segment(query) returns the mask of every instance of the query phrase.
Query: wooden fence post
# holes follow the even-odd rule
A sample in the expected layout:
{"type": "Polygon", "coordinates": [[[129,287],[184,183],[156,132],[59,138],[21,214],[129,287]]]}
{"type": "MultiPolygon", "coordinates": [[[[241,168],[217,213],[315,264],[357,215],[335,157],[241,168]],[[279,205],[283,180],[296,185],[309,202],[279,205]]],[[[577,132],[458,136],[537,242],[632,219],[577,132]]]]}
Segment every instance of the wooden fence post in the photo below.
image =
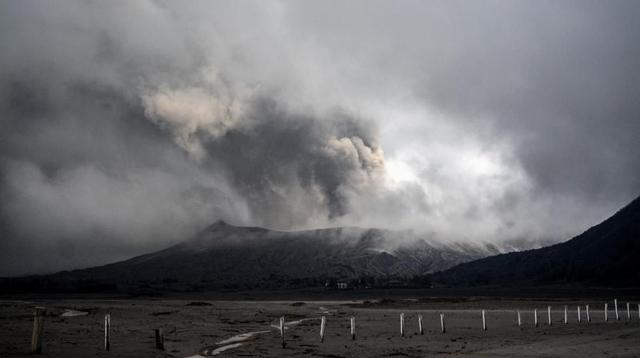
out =
{"type": "Polygon", "coordinates": [[[34,316],[32,336],[31,348],[31,352],[39,355],[42,351],[42,335],[44,322],[44,318],[46,311],[44,307],[35,307],[33,316],[34,316]]]}
{"type": "Polygon", "coordinates": [[[164,347],[164,336],[162,328],[157,328],[159,329],[154,329],[155,333],[155,345],[156,349],[162,350],[166,349],[164,347]]]}
{"type": "Polygon", "coordinates": [[[326,321],[326,317],[322,315],[321,320],[320,334],[320,338],[321,344],[324,340],[325,331],[326,321]]]}
{"type": "Polygon", "coordinates": [[[105,351],[109,351],[110,349],[110,314],[108,313],[109,314],[105,314],[104,323],[104,347],[105,351]]]}
{"type": "Polygon", "coordinates": [[[419,334],[422,335],[424,334],[423,325],[423,321],[422,323],[423,318],[422,314],[419,314],[418,317],[418,322],[419,334]]]}

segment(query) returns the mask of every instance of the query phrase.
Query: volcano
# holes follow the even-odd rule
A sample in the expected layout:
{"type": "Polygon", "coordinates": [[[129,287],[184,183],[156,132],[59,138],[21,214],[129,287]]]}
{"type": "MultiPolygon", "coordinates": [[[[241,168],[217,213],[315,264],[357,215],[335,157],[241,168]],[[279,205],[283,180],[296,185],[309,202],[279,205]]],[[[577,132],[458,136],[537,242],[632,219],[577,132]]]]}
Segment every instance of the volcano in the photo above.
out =
{"type": "Polygon", "coordinates": [[[160,251],[135,257],[128,260],[102,266],[37,277],[38,282],[29,284],[43,288],[70,290],[100,290],[106,288],[126,289],[140,287],[176,290],[278,288],[319,287],[335,287],[338,282],[350,286],[366,287],[403,284],[461,263],[499,253],[496,247],[489,245],[477,245],[458,243],[435,243],[417,237],[410,233],[374,229],[352,228],[333,228],[303,231],[279,231],[256,227],[235,226],[219,220],[188,240],[160,251]]]}

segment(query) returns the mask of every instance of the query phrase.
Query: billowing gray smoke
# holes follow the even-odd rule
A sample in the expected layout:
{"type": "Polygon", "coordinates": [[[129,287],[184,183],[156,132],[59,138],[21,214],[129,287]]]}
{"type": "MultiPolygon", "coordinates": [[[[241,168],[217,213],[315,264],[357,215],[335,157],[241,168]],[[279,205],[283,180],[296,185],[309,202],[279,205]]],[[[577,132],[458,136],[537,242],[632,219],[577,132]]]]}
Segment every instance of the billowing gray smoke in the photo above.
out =
{"type": "Polygon", "coordinates": [[[640,139],[640,41],[640,6],[635,2],[383,2],[219,2],[69,2],[3,1],[0,9],[0,275],[54,270],[104,263],[159,248],[189,236],[218,219],[285,229],[348,225],[412,230],[444,240],[487,241],[565,239],[602,219],[640,193],[640,157],[636,154],[640,139]]]}
{"type": "Polygon", "coordinates": [[[348,192],[362,190],[373,185],[384,172],[384,160],[381,149],[376,145],[374,133],[366,124],[344,114],[336,114],[330,119],[321,121],[313,117],[291,114],[278,108],[278,104],[267,99],[258,101],[251,109],[250,117],[255,125],[246,130],[234,130],[219,138],[205,144],[206,152],[215,166],[225,168],[240,195],[244,196],[252,213],[259,213],[255,219],[261,225],[289,228],[303,225],[308,226],[348,214],[348,192]]]}
{"type": "MultiPolygon", "coordinates": [[[[384,158],[376,140],[375,126],[336,108],[329,115],[294,110],[276,100],[273,90],[241,82],[230,84],[223,73],[199,62],[200,54],[174,54],[172,50],[187,52],[181,45],[163,42],[169,49],[138,38],[120,39],[116,15],[97,23],[84,23],[86,11],[112,12],[118,7],[97,9],[95,5],[81,3],[69,15],[56,5],[49,9],[29,3],[4,3],[2,43],[14,46],[2,54],[1,91],[0,191],[2,195],[0,257],[2,272],[10,274],[84,266],[115,260],[182,240],[218,219],[281,228],[325,226],[348,213],[348,196],[374,186],[384,172],[384,158]]],[[[152,2],[139,9],[141,18],[164,15],[146,11],[162,11],[152,2]]],[[[142,36],[143,29],[135,26],[128,31],[142,36]]],[[[179,29],[166,29],[166,35],[177,36],[179,29]]]]}
{"type": "Polygon", "coordinates": [[[137,247],[145,248],[152,244],[161,246],[187,237],[197,230],[218,219],[239,223],[250,223],[282,228],[309,227],[329,224],[333,218],[345,216],[348,210],[348,195],[375,185],[384,170],[384,160],[371,126],[344,113],[336,113],[325,121],[311,115],[295,114],[282,108],[273,99],[258,97],[243,104],[245,112],[236,116],[243,126],[227,127],[215,133],[199,128],[188,134],[188,143],[175,134],[184,128],[172,129],[156,125],[145,102],[127,98],[109,88],[97,89],[93,84],[80,81],[60,85],[60,93],[48,93],[50,84],[26,77],[13,78],[3,102],[2,132],[9,134],[2,143],[2,211],[4,263],[22,269],[21,263],[37,269],[69,267],[61,258],[70,259],[73,265],[88,265],[94,263],[95,257],[84,257],[83,252],[97,252],[109,259],[125,257],[137,247]],[[36,265],[20,258],[46,252],[54,255],[41,255],[36,265]]]}

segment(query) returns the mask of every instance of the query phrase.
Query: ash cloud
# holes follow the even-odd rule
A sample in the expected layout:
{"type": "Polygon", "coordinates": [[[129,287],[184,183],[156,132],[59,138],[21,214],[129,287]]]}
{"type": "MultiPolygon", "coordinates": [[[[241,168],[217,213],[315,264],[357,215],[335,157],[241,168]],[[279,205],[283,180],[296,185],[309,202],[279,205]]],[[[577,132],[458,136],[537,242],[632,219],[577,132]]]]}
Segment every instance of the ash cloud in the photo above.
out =
{"type": "Polygon", "coordinates": [[[334,114],[331,120],[320,120],[312,116],[287,112],[271,100],[259,100],[248,115],[255,124],[246,130],[231,130],[225,136],[209,141],[205,144],[209,157],[216,167],[224,168],[240,194],[245,197],[256,216],[257,223],[271,227],[290,228],[329,225],[332,219],[340,218],[348,213],[347,193],[354,191],[367,191],[367,187],[377,185],[384,173],[384,156],[369,125],[344,114],[334,114]]]}
{"type": "Polygon", "coordinates": [[[139,1],[132,3],[6,1],[0,4],[0,228],[0,275],[42,272],[100,264],[157,249],[185,238],[218,219],[281,229],[298,229],[340,225],[412,230],[431,239],[501,243],[511,240],[557,241],[571,237],[607,216],[640,193],[640,160],[635,151],[640,143],[640,85],[639,4],[630,1],[602,2],[376,2],[189,2],[139,1]]]}

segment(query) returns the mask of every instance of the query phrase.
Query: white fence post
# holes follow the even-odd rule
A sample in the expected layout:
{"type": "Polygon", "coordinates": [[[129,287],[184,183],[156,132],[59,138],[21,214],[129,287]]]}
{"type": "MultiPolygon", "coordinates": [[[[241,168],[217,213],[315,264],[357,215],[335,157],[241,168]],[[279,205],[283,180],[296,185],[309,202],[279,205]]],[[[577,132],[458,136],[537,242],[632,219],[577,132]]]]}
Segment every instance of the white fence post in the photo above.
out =
{"type": "Polygon", "coordinates": [[[577,322],[580,323],[581,323],[581,308],[578,304],[577,309],[577,322]]]}
{"type": "Polygon", "coordinates": [[[355,326],[355,317],[351,317],[350,320],[350,329],[352,340],[355,340],[355,333],[356,335],[355,326]]]}
{"type": "Polygon", "coordinates": [[[520,310],[517,310],[517,318],[518,326],[521,327],[521,315],[520,310]]]}
{"type": "Polygon", "coordinates": [[[548,306],[548,310],[547,308],[548,314],[548,325],[551,326],[552,324],[551,310],[551,306],[548,306]]]}
{"type": "Polygon", "coordinates": [[[618,310],[617,299],[614,299],[615,312],[615,316],[617,321],[619,320],[619,315],[618,310]]]}
{"type": "Polygon", "coordinates": [[[538,327],[538,322],[537,309],[534,309],[534,323],[535,327],[538,327]]]}
{"type": "Polygon", "coordinates": [[[628,320],[631,320],[630,309],[630,304],[631,303],[627,302],[627,314],[628,320]]]}
{"type": "Polygon", "coordinates": [[[110,314],[106,314],[104,320],[104,347],[105,351],[109,351],[110,349],[110,314]]]}
{"type": "Polygon", "coordinates": [[[422,314],[419,314],[418,317],[418,326],[420,335],[423,335],[424,333],[422,320],[423,318],[422,314]]]}
{"type": "Polygon", "coordinates": [[[604,308],[604,319],[606,323],[608,320],[608,303],[605,303],[604,308]]]}
{"type": "Polygon", "coordinates": [[[586,313],[587,323],[590,323],[591,321],[589,309],[589,305],[587,304],[585,308],[586,308],[586,313]]]}
{"type": "Polygon", "coordinates": [[[568,307],[566,304],[564,307],[564,324],[568,324],[568,307]]]}
{"type": "Polygon", "coordinates": [[[444,314],[442,313],[440,314],[441,330],[442,334],[445,334],[446,332],[445,325],[444,314]]]}
{"type": "Polygon", "coordinates": [[[284,316],[281,316],[279,322],[281,337],[281,344],[282,348],[285,348],[285,320],[284,316]]]}
{"type": "Polygon", "coordinates": [[[326,317],[324,316],[321,317],[320,335],[320,339],[321,343],[324,341],[325,330],[326,324],[326,317]]]}
{"type": "Polygon", "coordinates": [[[404,313],[400,313],[400,333],[401,337],[404,337],[404,313]]]}
{"type": "Polygon", "coordinates": [[[482,313],[482,327],[483,331],[486,331],[487,330],[485,314],[485,310],[483,308],[482,313]]]}

